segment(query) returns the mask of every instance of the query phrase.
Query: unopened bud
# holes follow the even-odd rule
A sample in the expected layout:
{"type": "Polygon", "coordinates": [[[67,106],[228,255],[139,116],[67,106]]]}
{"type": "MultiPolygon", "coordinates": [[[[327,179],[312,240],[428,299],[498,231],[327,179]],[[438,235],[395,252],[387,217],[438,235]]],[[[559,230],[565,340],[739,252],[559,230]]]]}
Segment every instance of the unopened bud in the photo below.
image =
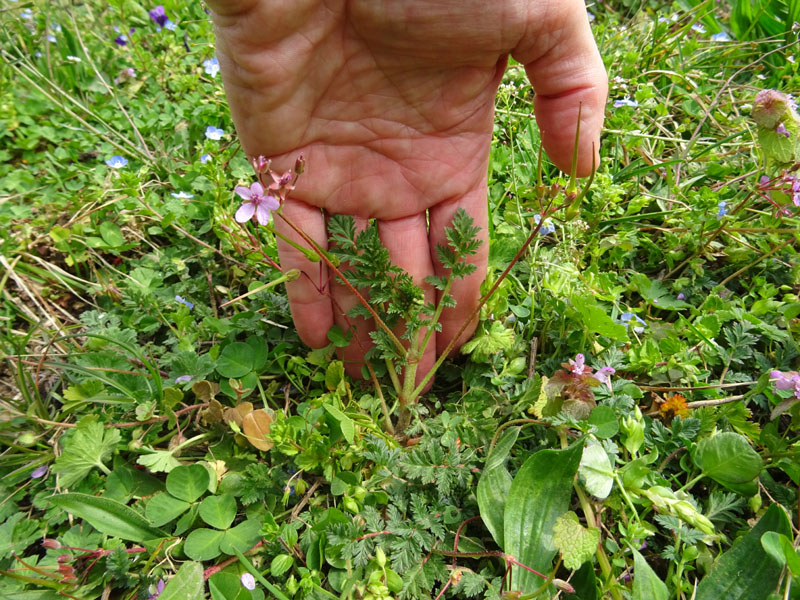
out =
{"type": "Polygon", "coordinates": [[[61,544],[57,540],[50,538],[44,538],[42,542],[42,546],[46,549],[57,549],[61,548],[61,544]]]}
{"type": "Polygon", "coordinates": [[[755,97],[752,110],[752,116],[755,122],[760,126],[770,130],[774,130],[783,122],[791,119],[792,110],[789,97],[784,93],[774,90],[762,90],[755,97]]]}
{"type": "Polygon", "coordinates": [[[379,567],[384,568],[386,564],[386,555],[384,551],[380,546],[376,550],[376,561],[379,567]]]}
{"type": "Polygon", "coordinates": [[[251,163],[257,173],[262,174],[269,170],[270,165],[271,161],[264,156],[260,155],[252,159],[251,158],[251,163]]]}
{"type": "Polygon", "coordinates": [[[68,554],[62,554],[57,557],[57,561],[60,565],[61,564],[67,563],[72,560],[72,556],[68,554]]]}
{"type": "Polygon", "coordinates": [[[569,594],[575,594],[575,589],[569,583],[560,579],[553,579],[552,583],[561,591],[563,591],[569,594]]]}
{"type": "Polygon", "coordinates": [[[305,159],[303,154],[301,153],[298,157],[295,164],[294,170],[297,175],[299,175],[304,171],[305,163],[305,159]]]}

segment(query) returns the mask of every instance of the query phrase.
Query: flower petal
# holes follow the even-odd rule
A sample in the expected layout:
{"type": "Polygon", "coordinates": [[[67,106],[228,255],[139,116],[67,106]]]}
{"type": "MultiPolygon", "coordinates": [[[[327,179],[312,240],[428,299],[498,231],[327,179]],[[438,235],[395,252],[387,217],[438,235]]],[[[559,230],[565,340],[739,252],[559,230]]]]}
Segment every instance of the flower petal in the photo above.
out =
{"type": "Polygon", "coordinates": [[[270,210],[261,202],[256,209],[256,216],[258,223],[264,226],[268,224],[270,220],[270,210]]]}
{"type": "Polygon", "coordinates": [[[258,182],[254,182],[250,187],[250,191],[253,197],[259,197],[259,198],[263,196],[264,192],[263,186],[258,182]]]}
{"type": "Polygon", "coordinates": [[[263,199],[262,203],[267,209],[272,210],[277,210],[280,206],[280,200],[272,195],[268,195],[263,199]]]}
{"type": "Polygon", "coordinates": [[[251,219],[255,211],[255,205],[251,202],[244,202],[235,214],[235,220],[240,223],[244,223],[251,219]]]}
{"type": "Polygon", "coordinates": [[[235,186],[234,192],[243,199],[248,201],[252,199],[251,191],[249,188],[242,186],[235,186]]]}

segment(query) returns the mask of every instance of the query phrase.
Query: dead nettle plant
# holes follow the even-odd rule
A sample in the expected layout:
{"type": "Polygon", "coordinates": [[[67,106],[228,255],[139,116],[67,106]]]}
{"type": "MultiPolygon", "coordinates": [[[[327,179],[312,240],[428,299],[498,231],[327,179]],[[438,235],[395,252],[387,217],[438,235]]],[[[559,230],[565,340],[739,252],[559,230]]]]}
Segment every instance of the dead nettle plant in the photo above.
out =
{"type": "MultiPolygon", "coordinates": [[[[260,239],[247,226],[261,226],[301,252],[311,261],[324,263],[335,278],[354,295],[359,303],[344,315],[349,324],[351,318],[362,317],[374,324],[371,349],[364,348],[366,361],[365,367],[380,397],[384,399],[384,389],[375,374],[387,371],[396,400],[395,415],[402,423],[410,405],[416,402],[463,333],[478,316],[481,309],[493,295],[542,229],[549,226],[549,218],[559,213],[562,220],[574,219],[594,177],[579,188],[577,176],[577,157],[580,132],[580,113],[579,109],[570,177],[566,185],[545,185],[542,176],[542,155],[540,149],[537,167],[537,184],[531,198],[526,199],[531,230],[526,240],[509,264],[481,298],[432,367],[417,383],[418,362],[436,332],[441,330],[440,318],[444,309],[456,305],[450,292],[454,283],[474,273],[476,267],[468,261],[480,248],[479,229],[465,210],[457,210],[446,232],[447,245],[439,244],[436,249],[438,259],[446,269],[446,275],[426,277],[426,282],[441,292],[439,303],[426,301],[423,290],[413,282],[412,277],[391,262],[388,252],[381,243],[375,222],[359,232],[352,216],[332,215],[328,224],[330,247],[324,250],[303,230],[302,223],[296,223],[282,212],[282,207],[306,166],[301,154],[293,168],[281,174],[273,171],[270,160],[263,156],[250,159],[258,178],[249,187],[237,186],[233,192],[243,201],[234,216],[243,229],[233,239],[243,248],[260,253],[274,269],[281,269],[262,248],[260,239]],[[295,231],[305,244],[301,245],[283,235],[273,227],[272,212],[295,231]]],[[[301,273],[296,269],[286,271],[278,278],[231,301],[237,301],[270,287],[300,277],[301,273]]],[[[348,332],[344,335],[331,336],[339,346],[348,343],[354,337],[348,332]]],[[[311,281],[321,294],[329,294],[329,282],[311,281]]],[[[392,430],[392,415],[384,401],[385,420],[388,428],[392,430]]]]}

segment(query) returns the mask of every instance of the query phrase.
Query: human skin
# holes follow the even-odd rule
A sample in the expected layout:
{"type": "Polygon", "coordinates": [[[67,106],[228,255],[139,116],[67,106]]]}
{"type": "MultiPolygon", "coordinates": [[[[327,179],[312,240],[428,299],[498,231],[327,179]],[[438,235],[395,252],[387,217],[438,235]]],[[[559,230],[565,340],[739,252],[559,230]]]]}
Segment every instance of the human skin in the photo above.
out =
{"type": "MultiPolygon", "coordinates": [[[[470,260],[478,266],[476,273],[452,286],[457,305],[443,312],[440,331],[421,359],[417,379],[426,373],[476,307],[488,260],[487,177],[495,98],[509,55],[524,65],[535,92],[534,111],[547,155],[562,171],[570,170],[579,105],[582,111],[577,173],[584,177],[599,160],[599,139],[607,93],[607,76],[589,27],[584,0],[215,0],[208,0],[216,30],[217,52],[230,109],[244,152],[249,156],[265,155],[279,173],[292,167],[300,152],[306,157],[306,170],[280,212],[326,249],[326,214],[352,214],[360,228],[375,218],[381,238],[395,264],[409,272],[431,301],[437,292],[423,281],[428,275],[447,275],[436,259],[436,244],[446,244],[444,232],[457,208],[465,209],[481,229],[482,247],[470,260]]],[[[278,249],[282,267],[300,269],[304,275],[286,285],[292,314],[300,338],[312,348],[327,345],[327,332],[334,323],[347,330],[346,311],[358,301],[331,276],[324,264],[311,262],[298,250],[279,240],[278,249]]],[[[342,355],[349,373],[357,375],[369,342],[368,323],[356,322],[355,340],[342,355]]],[[[307,246],[280,215],[274,223],[280,234],[307,246]]],[[[474,321],[456,343],[457,348],[474,333],[474,321]]]]}

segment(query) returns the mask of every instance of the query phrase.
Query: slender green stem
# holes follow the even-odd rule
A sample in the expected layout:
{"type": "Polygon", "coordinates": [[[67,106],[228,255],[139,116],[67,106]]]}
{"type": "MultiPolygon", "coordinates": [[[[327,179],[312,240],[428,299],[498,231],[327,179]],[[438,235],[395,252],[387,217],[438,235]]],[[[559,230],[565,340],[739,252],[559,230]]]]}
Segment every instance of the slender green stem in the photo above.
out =
{"type": "Polygon", "coordinates": [[[280,212],[276,213],[315,251],[320,258],[334,273],[339,279],[367,310],[380,328],[384,330],[395,345],[397,350],[400,355],[405,356],[406,350],[403,344],[358,291],[346,278],[338,268],[332,262],[325,251],[309,236],[290,219],[280,212]]]}
{"type": "Polygon", "coordinates": [[[396,393],[399,397],[402,392],[402,386],[399,380],[396,369],[394,363],[390,359],[386,358],[385,361],[388,373],[391,380],[396,393]]]}

